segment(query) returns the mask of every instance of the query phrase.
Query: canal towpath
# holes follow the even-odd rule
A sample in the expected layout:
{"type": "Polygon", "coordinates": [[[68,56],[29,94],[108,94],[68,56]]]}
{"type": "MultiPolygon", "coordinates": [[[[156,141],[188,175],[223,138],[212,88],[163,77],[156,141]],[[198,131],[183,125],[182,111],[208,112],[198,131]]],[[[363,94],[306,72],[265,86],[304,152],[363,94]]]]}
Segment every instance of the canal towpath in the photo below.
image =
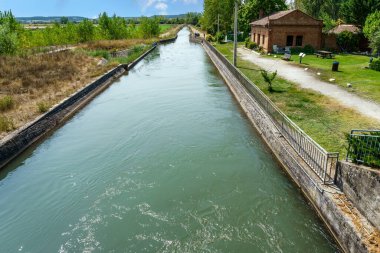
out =
{"type": "Polygon", "coordinates": [[[335,100],[336,101],[345,106],[353,109],[364,115],[380,121],[380,104],[368,100],[360,97],[358,95],[351,93],[336,85],[326,82],[320,80],[311,73],[306,71],[302,68],[295,66],[283,61],[269,59],[261,56],[251,51],[242,48],[238,48],[238,52],[242,59],[249,61],[263,69],[274,72],[277,71],[278,75],[287,80],[295,83],[302,88],[309,89],[316,91],[335,100]]]}

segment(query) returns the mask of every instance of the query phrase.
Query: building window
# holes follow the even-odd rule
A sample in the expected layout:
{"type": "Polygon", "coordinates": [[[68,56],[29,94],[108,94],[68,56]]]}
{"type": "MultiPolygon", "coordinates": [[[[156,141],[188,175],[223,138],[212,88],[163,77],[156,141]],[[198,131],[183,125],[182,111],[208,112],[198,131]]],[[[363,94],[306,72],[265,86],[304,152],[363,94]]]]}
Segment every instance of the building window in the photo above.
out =
{"type": "Polygon", "coordinates": [[[303,36],[297,36],[296,39],[296,46],[297,46],[301,47],[303,43],[303,36]]]}
{"type": "Polygon", "coordinates": [[[287,36],[287,39],[286,46],[293,46],[293,44],[294,36],[290,35],[291,36],[287,36]]]}
{"type": "Polygon", "coordinates": [[[261,35],[259,33],[258,36],[257,44],[260,44],[261,35]]]}
{"type": "Polygon", "coordinates": [[[263,35],[262,38],[262,43],[264,46],[265,42],[265,35],[263,35]]]}
{"type": "Polygon", "coordinates": [[[254,32],[253,37],[253,42],[257,41],[256,40],[256,34],[254,32]]]}

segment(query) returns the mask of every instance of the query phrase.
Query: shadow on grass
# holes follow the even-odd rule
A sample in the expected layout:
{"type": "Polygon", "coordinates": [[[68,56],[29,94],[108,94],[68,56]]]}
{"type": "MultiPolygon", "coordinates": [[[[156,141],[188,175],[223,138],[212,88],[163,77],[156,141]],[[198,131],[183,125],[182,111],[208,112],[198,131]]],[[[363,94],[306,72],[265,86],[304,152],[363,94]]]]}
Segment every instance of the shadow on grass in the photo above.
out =
{"type": "Polygon", "coordinates": [[[256,71],[261,71],[261,69],[258,69],[246,67],[238,66],[239,69],[251,70],[256,71]]]}

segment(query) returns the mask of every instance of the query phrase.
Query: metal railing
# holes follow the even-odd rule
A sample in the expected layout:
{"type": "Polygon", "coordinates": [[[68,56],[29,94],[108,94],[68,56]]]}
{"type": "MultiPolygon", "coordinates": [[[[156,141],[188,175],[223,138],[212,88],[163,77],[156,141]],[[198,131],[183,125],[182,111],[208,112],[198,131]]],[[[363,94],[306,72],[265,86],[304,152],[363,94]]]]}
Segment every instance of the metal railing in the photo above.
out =
{"type": "Polygon", "coordinates": [[[310,137],[282,112],[264,93],[239,70],[232,65],[227,58],[222,55],[219,51],[206,41],[204,41],[204,45],[216,55],[239,82],[244,86],[258,103],[266,112],[270,117],[277,128],[282,135],[294,149],[319,177],[324,183],[334,183],[335,175],[340,153],[336,152],[328,152],[310,137]]]}
{"type": "Polygon", "coordinates": [[[355,163],[359,163],[373,167],[380,167],[380,130],[352,130],[349,136],[349,146],[347,154],[346,161],[351,161],[355,163]]]}

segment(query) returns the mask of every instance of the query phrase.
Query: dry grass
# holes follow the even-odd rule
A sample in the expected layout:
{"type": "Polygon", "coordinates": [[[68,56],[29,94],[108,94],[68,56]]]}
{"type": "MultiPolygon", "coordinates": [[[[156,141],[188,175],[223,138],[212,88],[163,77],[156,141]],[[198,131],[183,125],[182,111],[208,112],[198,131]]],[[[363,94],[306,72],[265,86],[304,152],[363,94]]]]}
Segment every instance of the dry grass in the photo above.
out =
{"type": "Polygon", "coordinates": [[[127,49],[132,47],[136,45],[145,44],[152,44],[154,41],[154,39],[146,40],[148,39],[128,39],[126,40],[102,40],[80,45],[80,49],[81,48],[89,50],[106,50],[111,51],[127,49]]]}
{"type": "Polygon", "coordinates": [[[77,52],[66,51],[57,53],[36,55],[21,57],[0,57],[0,100],[8,100],[12,97],[12,106],[7,107],[7,109],[0,112],[0,120],[3,124],[0,128],[0,138],[4,137],[7,131],[13,130],[32,120],[37,116],[52,106],[86,85],[95,77],[100,75],[113,67],[112,65],[100,66],[97,65],[98,59],[90,57],[83,53],[77,52]]]}

